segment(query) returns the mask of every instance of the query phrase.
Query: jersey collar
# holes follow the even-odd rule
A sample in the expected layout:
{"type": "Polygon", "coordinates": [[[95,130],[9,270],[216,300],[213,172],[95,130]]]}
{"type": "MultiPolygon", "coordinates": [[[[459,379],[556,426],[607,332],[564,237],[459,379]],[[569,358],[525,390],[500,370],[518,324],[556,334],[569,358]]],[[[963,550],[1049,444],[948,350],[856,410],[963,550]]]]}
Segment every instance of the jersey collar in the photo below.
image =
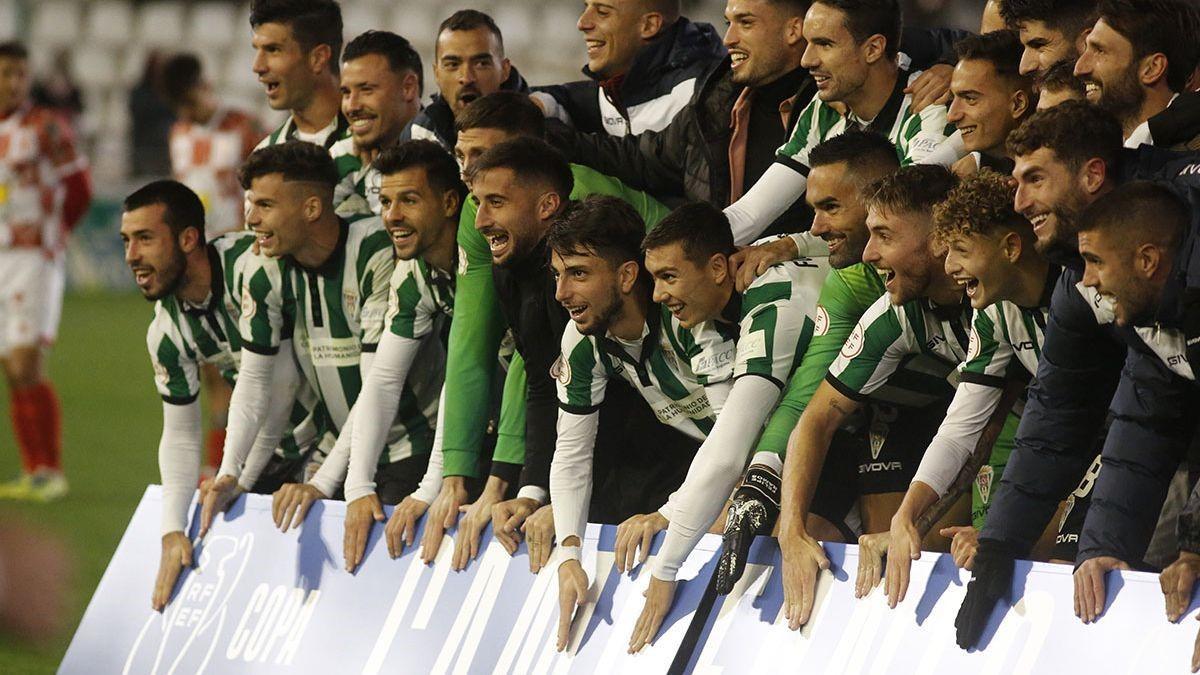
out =
{"type": "Polygon", "coordinates": [[[184,312],[190,315],[197,316],[213,312],[223,300],[224,294],[224,273],[221,263],[220,255],[211,243],[206,245],[206,251],[210,267],[210,293],[205,302],[197,305],[181,300],[180,306],[184,312]]]}
{"type": "Polygon", "coordinates": [[[651,303],[648,309],[645,327],[637,360],[633,359],[619,342],[607,333],[598,340],[598,345],[602,351],[626,363],[635,369],[640,383],[647,387],[651,385],[648,370],[647,363],[657,346],[661,329],[662,313],[651,303]]]}

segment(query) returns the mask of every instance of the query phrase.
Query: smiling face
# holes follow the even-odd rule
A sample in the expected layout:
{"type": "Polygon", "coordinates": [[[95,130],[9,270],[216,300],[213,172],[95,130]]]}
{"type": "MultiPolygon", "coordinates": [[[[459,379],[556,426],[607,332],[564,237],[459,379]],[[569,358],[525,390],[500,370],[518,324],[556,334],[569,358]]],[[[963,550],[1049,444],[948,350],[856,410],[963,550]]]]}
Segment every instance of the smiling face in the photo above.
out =
{"type": "Polygon", "coordinates": [[[725,19],[729,24],[723,41],[731,57],[732,81],[743,86],[754,87],[769,83],[796,68],[793,52],[801,37],[798,33],[799,17],[791,17],[785,9],[785,3],[774,3],[767,0],[728,0],[725,11],[725,19]]]}
{"type": "Polygon", "coordinates": [[[458,200],[452,191],[440,195],[429,182],[424,167],[414,166],[395,173],[382,176],[379,196],[383,223],[392,239],[397,257],[403,260],[410,260],[419,257],[454,231],[458,200]]]}
{"type": "Polygon", "coordinates": [[[1015,167],[1013,173],[1017,186],[1013,208],[1032,223],[1037,240],[1036,247],[1039,252],[1044,254],[1052,250],[1074,248],[1072,225],[1081,210],[1092,201],[1083,184],[1083,169],[1072,171],[1050,148],[1040,148],[1035,151],[1015,158],[1015,167]]]}
{"type": "Polygon", "coordinates": [[[549,220],[557,209],[557,197],[547,185],[522,184],[511,169],[496,168],[475,174],[471,189],[478,206],[475,227],[488,241],[493,264],[501,267],[514,264],[527,256],[543,238],[548,228],[549,220]]]}
{"type": "Polygon", "coordinates": [[[897,213],[868,207],[867,224],[870,236],[863,254],[863,260],[885,273],[885,288],[893,305],[900,305],[925,295],[936,275],[943,274],[943,257],[934,254],[928,214],[906,213],[897,213]]]}
{"type": "Polygon", "coordinates": [[[805,199],[814,210],[811,233],[822,238],[829,246],[829,262],[832,267],[841,269],[861,262],[868,235],[866,224],[866,210],[860,199],[860,191],[845,162],[814,167],[810,172],[805,199]]]}
{"type": "Polygon", "coordinates": [[[994,233],[974,233],[953,235],[947,242],[947,252],[944,264],[945,273],[953,278],[964,289],[972,307],[981,310],[999,301],[1009,299],[1014,279],[1019,275],[1014,263],[1020,254],[1020,237],[1011,231],[1000,230],[994,233]]]}
{"type": "Polygon", "coordinates": [[[649,249],[645,251],[645,267],[654,280],[653,301],[666,306],[686,330],[706,321],[719,317],[730,297],[728,286],[728,267],[725,257],[719,254],[712,257],[706,264],[700,265],[688,258],[681,243],[676,242],[649,249]]]}
{"type": "Polygon", "coordinates": [[[25,102],[29,95],[31,85],[30,81],[28,63],[26,59],[11,57],[0,57],[0,116],[5,116],[25,102]]]}
{"type": "Polygon", "coordinates": [[[803,54],[801,65],[808,69],[818,89],[818,96],[823,102],[844,101],[862,88],[866,80],[869,67],[860,47],[847,27],[845,13],[841,10],[825,4],[812,4],[805,17],[803,31],[808,44],[803,54]]]}
{"type": "Polygon", "coordinates": [[[1093,288],[1112,301],[1115,318],[1118,325],[1125,326],[1149,316],[1158,303],[1159,288],[1137,270],[1134,251],[1123,249],[1112,235],[1100,229],[1080,232],[1078,240],[1079,250],[1085,262],[1084,285],[1093,288]]]}
{"type": "Polygon", "coordinates": [[[252,68],[260,83],[264,86],[269,106],[274,110],[293,110],[305,108],[312,98],[316,85],[316,76],[310,66],[310,59],[294,36],[289,25],[278,23],[265,23],[253,28],[252,46],[256,52],[252,68]]]}
{"type": "Polygon", "coordinates": [[[510,63],[504,56],[500,40],[484,26],[469,30],[445,30],[437,38],[434,73],[442,98],[446,100],[455,116],[472,101],[497,91],[510,74],[510,63]]]}
{"type": "Polygon", "coordinates": [[[366,54],[343,64],[341,74],[341,110],[350,123],[350,129],[356,148],[368,150],[379,150],[398,139],[405,126],[414,116],[417,84],[415,74],[407,72],[393,72],[385,56],[378,54],[366,54]]]}
{"type": "Polygon", "coordinates": [[[954,97],[949,108],[947,119],[961,132],[963,143],[968,152],[981,152],[995,156],[1004,156],[1004,143],[1010,131],[1018,126],[1020,114],[1026,109],[1018,104],[1017,97],[1024,94],[1014,89],[1010,80],[998,74],[991,62],[981,59],[966,59],[959,62],[953,71],[950,88],[954,97]]]}
{"type": "Polygon", "coordinates": [[[302,247],[308,238],[309,226],[312,204],[317,198],[309,194],[299,183],[285,181],[282,174],[276,173],[253,178],[246,196],[249,207],[246,213],[246,224],[258,237],[257,242],[262,254],[272,257],[279,257],[292,254],[302,247]]]}
{"type": "Polygon", "coordinates": [[[470,169],[483,153],[492,147],[506,141],[514,139],[515,135],[499,129],[483,128],[473,128],[459,132],[453,153],[462,173],[463,182],[469,185],[470,169]]]}
{"type": "Polygon", "coordinates": [[[599,256],[588,254],[563,254],[555,251],[550,255],[551,268],[556,284],[555,298],[565,308],[581,335],[604,335],[620,313],[623,307],[621,270],[599,256]]]}
{"type": "Polygon", "coordinates": [[[162,204],[152,204],[123,213],[120,231],[125,253],[125,261],[133,273],[135,281],[144,298],[151,301],[159,300],[176,292],[183,282],[187,267],[186,255],[178,239],[164,220],[166,206],[162,204]]]}
{"type": "Polygon", "coordinates": [[[628,70],[642,44],[641,28],[643,13],[642,0],[586,0],[576,28],[583,34],[587,55],[587,66],[591,72],[605,79],[624,73],[628,70]]]}
{"type": "Polygon", "coordinates": [[[1118,119],[1126,120],[1136,116],[1140,111],[1147,94],[1138,77],[1139,62],[1134,56],[1132,43],[1100,19],[1086,38],[1084,50],[1075,66],[1075,75],[1084,81],[1087,100],[1113,113],[1118,119]]]}
{"type": "Polygon", "coordinates": [[[1062,32],[1048,27],[1044,22],[1036,20],[1026,20],[1019,25],[1019,38],[1024,48],[1019,67],[1020,74],[1028,76],[1043,73],[1053,64],[1063,60],[1075,60],[1078,56],[1074,39],[1066,37],[1062,32]]]}

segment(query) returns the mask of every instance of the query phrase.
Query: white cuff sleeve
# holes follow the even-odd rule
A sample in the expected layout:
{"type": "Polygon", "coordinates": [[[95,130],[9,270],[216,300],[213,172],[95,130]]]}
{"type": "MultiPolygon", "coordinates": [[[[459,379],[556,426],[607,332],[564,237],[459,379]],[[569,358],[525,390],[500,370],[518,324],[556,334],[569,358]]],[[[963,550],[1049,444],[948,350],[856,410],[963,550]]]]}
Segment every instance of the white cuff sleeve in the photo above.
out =
{"type": "Polygon", "coordinates": [[[163,487],[162,514],[162,533],[187,532],[188,511],[199,480],[202,451],[202,433],[201,406],[197,400],[185,405],[163,404],[163,428],[158,451],[159,468],[163,487]]]}
{"type": "Polygon", "coordinates": [[[427,504],[432,504],[440,492],[443,479],[444,458],[443,453],[444,429],[445,389],[444,384],[439,397],[439,402],[434,440],[427,469],[417,488],[410,496],[427,504]]]}
{"type": "Polygon", "coordinates": [[[557,541],[561,543],[571,536],[578,537],[581,542],[585,532],[592,487],[592,468],[594,444],[598,428],[599,414],[578,415],[560,410],[558,414],[556,447],[550,470],[549,486],[554,518],[557,541]]]}
{"type": "Polygon", "coordinates": [[[824,240],[808,231],[787,235],[792,239],[796,246],[799,257],[819,258],[828,257],[829,253],[829,249],[828,245],[824,240]]]}
{"type": "Polygon", "coordinates": [[[682,563],[718,516],[726,500],[742,475],[753,443],[774,407],[781,393],[777,385],[762,377],[745,376],[736,380],[723,412],[719,415],[713,428],[693,459],[684,482],[668,503],[671,508],[670,523],[664,544],[655,560],[654,576],[662,580],[674,580],[682,563]]]}
{"type": "Polygon", "coordinates": [[[349,412],[345,423],[331,451],[321,464],[317,472],[309,479],[308,483],[318,489],[326,498],[330,498],[345,480],[351,453],[351,439],[360,407],[357,402],[349,412]]]}
{"type": "Polygon", "coordinates": [[[925,483],[935,490],[939,496],[944,496],[973,451],[984,429],[1002,394],[1002,389],[969,382],[960,382],[945,418],[923,456],[912,481],[925,483]]]}
{"type": "Polygon", "coordinates": [[[421,344],[420,340],[397,336],[389,330],[385,330],[368,370],[361,392],[354,406],[356,410],[352,436],[347,429],[342,432],[349,442],[349,470],[346,476],[346,502],[374,493],[375,487],[374,477],[396,416],[405,381],[421,344]]]}
{"type": "Polygon", "coordinates": [[[223,457],[218,476],[240,477],[245,463],[260,429],[271,405],[273,371],[277,362],[283,362],[278,354],[266,355],[243,349],[238,370],[238,377],[231,395],[223,457]]]}
{"type": "Polygon", "coordinates": [[[542,505],[548,503],[549,494],[546,489],[535,485],[526,485],[518,490],[517,498],[523,498],[530,499],[535,501],[542,505]]]}
{"type": "Polygon", "coordinates": [[[545,92],[532,92],[528,95],[542,105],[545,118],[555,118],[573,127],[573,121],[568,111],[562,106],[558,102],[553,96],[545,92]]]}
{"type": "Polygon", "coordinates": [[[918,159],[915,163],[924,164],[934,164],[943,166],[948,169],[966,154],[965,145],[960,131],[956,131],[943,141],[932,151],[922,158],[918,159]]]}
{"type": "Polygon", "coordinates": [[[795,170],[779,162],[774,162],[751,188],[737,201],[724,209],[737,245],[745,245],[755,240],[798,199],[802,197],[806,189],[807,178],[795,170]]]}

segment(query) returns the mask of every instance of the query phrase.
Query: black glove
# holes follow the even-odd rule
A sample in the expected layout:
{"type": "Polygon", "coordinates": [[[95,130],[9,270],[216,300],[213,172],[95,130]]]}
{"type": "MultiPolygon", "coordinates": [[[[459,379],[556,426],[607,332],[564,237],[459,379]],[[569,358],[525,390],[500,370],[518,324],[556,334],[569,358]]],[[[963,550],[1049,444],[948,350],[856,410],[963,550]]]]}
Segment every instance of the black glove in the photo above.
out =
{"type": "Polygon", "coordinates": [[[769,535],[778,517],[780,510],[781,476],[773,469],[760,464],[751,464],[742,482],[735,491],[729,511],[723,537],[722,553],[717,566],[715,587],[718,594],[728,594],[743,574],[748,550],[756,535],[769,535]]]}
{"type": "Polygon", "coordinates": [[[1015,554],[1010,546],[994,539],[981,539],[975,558],[973,575],[955,621],[957,644],[964,649],[970,649],[977,644],[997,603],[1002,600],[1009,601],[1013,579],[1015,554]]]}

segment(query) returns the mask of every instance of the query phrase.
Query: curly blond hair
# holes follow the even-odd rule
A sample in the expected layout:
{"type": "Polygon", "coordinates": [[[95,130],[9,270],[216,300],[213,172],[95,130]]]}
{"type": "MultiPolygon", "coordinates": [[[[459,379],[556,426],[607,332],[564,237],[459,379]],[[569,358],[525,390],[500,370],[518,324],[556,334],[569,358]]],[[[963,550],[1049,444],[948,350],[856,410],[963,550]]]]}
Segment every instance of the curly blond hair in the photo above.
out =
{"type": "Polygon", "coordinates": [[[1015,189],[1008,176],[985,170],[964,180],[950,190],[945,199],[934,206],[934,237],[945,244],[951,237],[990,234],[1000,229],[1032,232],[1032,226],[1024,217],[1015,212],[1013,205],[1015,189]]]}

